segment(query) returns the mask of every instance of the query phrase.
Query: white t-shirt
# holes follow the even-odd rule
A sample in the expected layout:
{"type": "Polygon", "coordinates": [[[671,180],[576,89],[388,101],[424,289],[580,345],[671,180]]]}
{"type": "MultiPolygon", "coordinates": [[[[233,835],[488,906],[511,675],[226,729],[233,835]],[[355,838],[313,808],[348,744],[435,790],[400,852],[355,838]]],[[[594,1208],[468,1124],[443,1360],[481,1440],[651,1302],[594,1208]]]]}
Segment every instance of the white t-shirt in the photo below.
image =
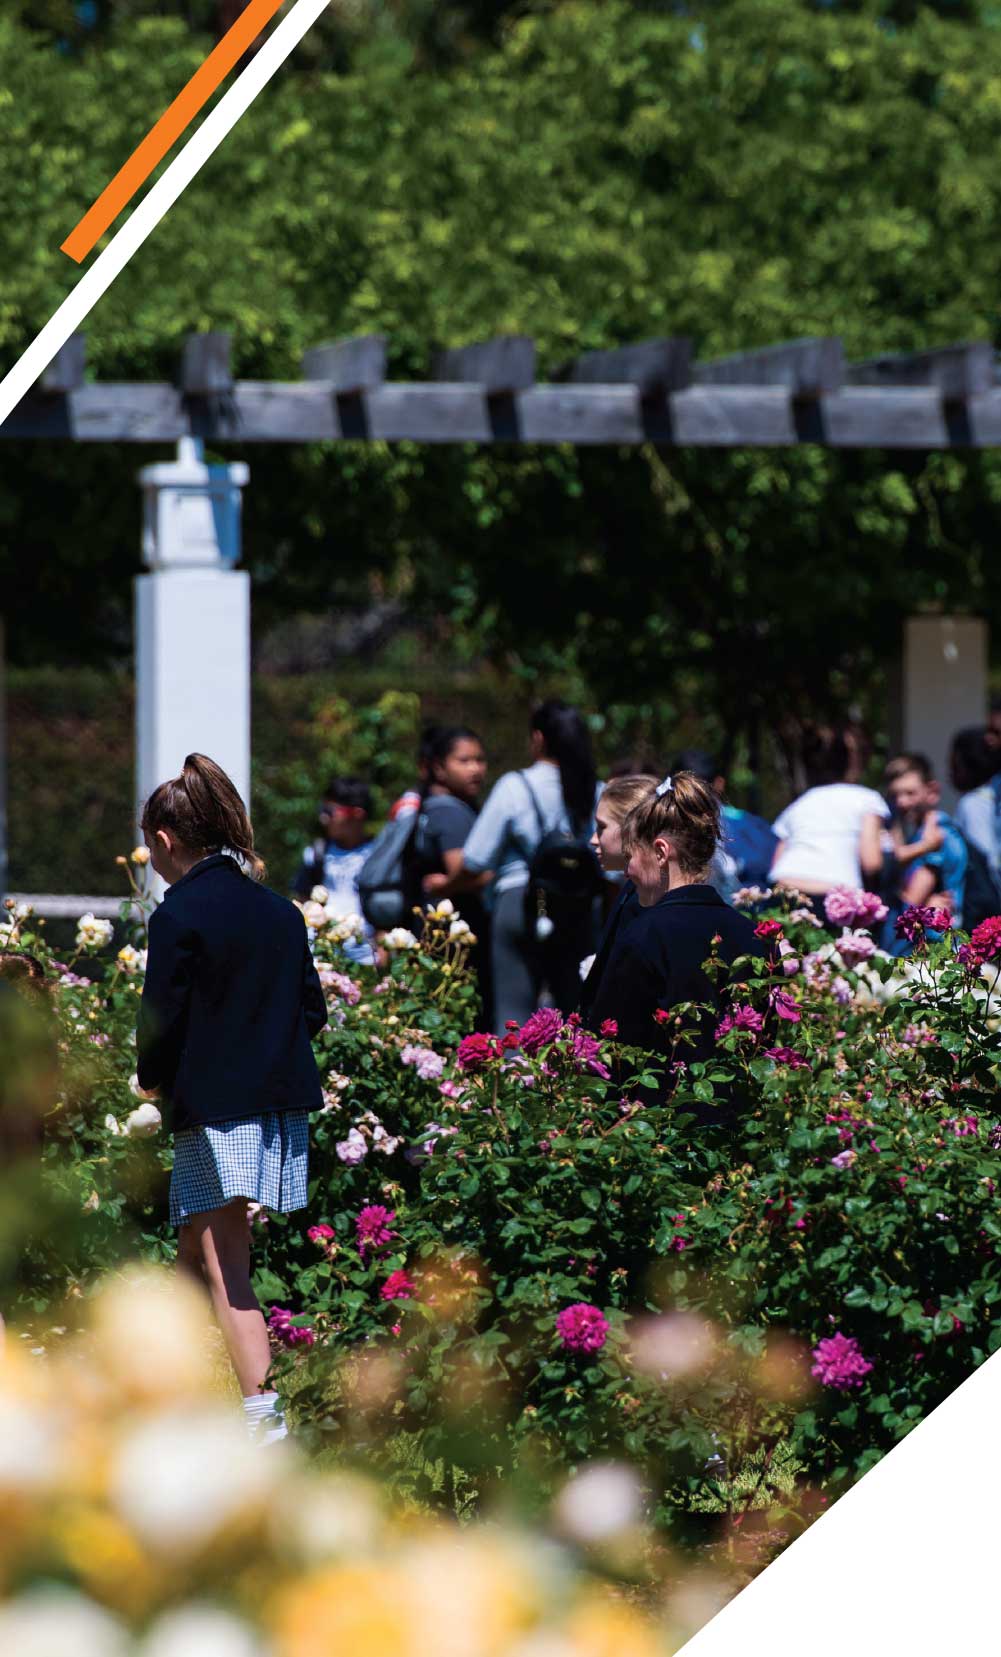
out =
{"type": "Polygon", "coordinates": [[[863,819],[870,814],[887,820],[891,811],[880,793],[856,784],[838,783],[809,789],[788,807],[774,822],[773,828],[781,843],[771,870],[771,878],[776,881],[821,883],[826,886],[859,887],[863,881],[858,852],[863,819]]]}

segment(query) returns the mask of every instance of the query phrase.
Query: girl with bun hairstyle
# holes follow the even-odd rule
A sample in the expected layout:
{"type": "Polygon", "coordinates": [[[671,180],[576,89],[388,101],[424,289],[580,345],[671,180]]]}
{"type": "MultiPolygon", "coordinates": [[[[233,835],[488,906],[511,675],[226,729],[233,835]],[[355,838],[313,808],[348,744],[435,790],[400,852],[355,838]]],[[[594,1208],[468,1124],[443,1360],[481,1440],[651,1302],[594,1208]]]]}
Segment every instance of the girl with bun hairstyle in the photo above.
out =
{"type": "MultiPolygon", "coordinates": [[[[629,926],[619,931],[585,1021],[596,1033],[607,1020],[615,1021],[619,1041],[652,1052],[673,1054],[676,1041],[655,1016],[685,1002],[706,1004],[714,1011],[700,1018],[693,1043],[678,1045],[677,1057],[688,1063],[709,1058],[714,1048],[714,1030],[721,1002],[721,983],[711,981],[703,969],[715,946],[717,957],[728,964],[743,956],[764,954],[750,919],[728,906],[707,878],[720,838],[720,803],[712,787],[693,775],[685,772],[667,778],[629,813],[622,826],[622,845],[627,858],[627,874],[635,888],[639,913],[629,926]]],[[[720,1106],[707,1106],[702,1120],[720,1120],[720,1106]]]]}
{"type": "Polygon", "coordinates": [[[301,913],[292,902],[260,884],[265,872],[243,802],[229,777],[210,758],[188,754],[181,775],[158,786],[145,805],[141,825],[153,868],[169,887],[150,919],[147,970],[137,1033],[139,1086],[158,1095],[175,1140],[170,1192],[170,1220],[179,1227],[178,1266],[206,1285],[240,1385],[250,1432],[262,1443],[286,1436],[276,1393],[261,1391],[270,1363],[269,1334],[251,1285],[249,1201],[283,1214],[306,1206],[309,1111],[321,1106],[322,1092],[310,1041],[326,1024],[326,1008],[301,913]]]}

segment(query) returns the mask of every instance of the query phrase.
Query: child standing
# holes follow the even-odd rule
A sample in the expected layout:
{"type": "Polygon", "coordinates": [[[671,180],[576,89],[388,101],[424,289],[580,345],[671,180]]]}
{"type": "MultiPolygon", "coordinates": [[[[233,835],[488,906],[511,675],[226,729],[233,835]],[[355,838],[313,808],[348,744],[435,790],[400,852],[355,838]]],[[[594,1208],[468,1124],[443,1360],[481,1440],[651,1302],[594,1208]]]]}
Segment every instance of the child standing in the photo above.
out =
{"type": "Polygon", "coordinates": [[[248,1201],[284,1213],[304,1207],[307,1199],[308,1112],[319,1107],[322,1094],[310,1040],[326,1024],[326,1009],[301,914],[291,902],[259,884],[264,874],[245,807],[234,785],[218,765],[201,754],[190,754],[179,777],[159,785],[146,804],[141,825],[154,869],[170,888],[150,919],[147,971],[137,1032],[139,1085],[158,1092],[174,1136],[175,1157],[170,1192],[170,1219],[179,1229],[178,1264],[206,1285],[243,1395],[249,1426],[263,1443],[286,1436],[275,1393],[261,1391],[271,1361],[267,1329],[251,1285],[248,1201]]]}
{"type": "MultiPolygon", "coordinates": [[[[358,880],[374,844],[370,831],[373,803],[370,788],[364,780],[356,777],[334,777],[327,786],[318,815],[323,835],[306,848],[292,888],[296,898],[305,899],[318,884],[327,889],[327,912],[340,919],[362,914],[358,880]]],[[[360,964],[371,964],[374,959],[371,928],[366,927],[365,937],[342,945],[348,958],[360,964]]]]}

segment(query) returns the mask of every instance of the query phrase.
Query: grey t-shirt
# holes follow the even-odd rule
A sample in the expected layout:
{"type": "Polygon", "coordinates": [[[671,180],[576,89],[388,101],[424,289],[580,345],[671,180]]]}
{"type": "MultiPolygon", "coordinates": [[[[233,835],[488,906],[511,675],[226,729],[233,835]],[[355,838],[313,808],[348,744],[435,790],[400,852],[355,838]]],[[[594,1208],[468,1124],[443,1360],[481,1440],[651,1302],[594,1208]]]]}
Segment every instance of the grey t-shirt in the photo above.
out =
{"type": "Polygon", "coordinates": [[[569,833],[571,827],[564,803],[558,766],[548,761],[538,761],[524,772],[505,773],[494,786],[465,844],[464,864],[473,873],[493,868],[495,875],[494,892],[498,894],[527,885],[529,872],[527,860],[540,841],[539,819],[524,779],[525,775],[537,800],[546,833],[558,829],[569,833]]]}

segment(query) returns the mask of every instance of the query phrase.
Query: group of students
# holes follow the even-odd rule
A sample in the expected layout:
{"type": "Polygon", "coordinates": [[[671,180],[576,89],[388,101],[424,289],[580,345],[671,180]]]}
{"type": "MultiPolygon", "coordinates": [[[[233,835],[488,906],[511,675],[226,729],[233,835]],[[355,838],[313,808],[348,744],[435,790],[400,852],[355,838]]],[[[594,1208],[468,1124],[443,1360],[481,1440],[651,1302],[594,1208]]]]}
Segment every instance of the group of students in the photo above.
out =
{"type": "Polygon", "coordinates": [[[804,756],[808,787],[776,820],[777,849],[771,867],[771,883],[807,893],[823,918],[823,900],[835,887],[866,887],[878,893],[888,908],[880,943],[890,954],[905,954],[912,945],[896,935],[896,920],[906,906],[930,906],[949,913],[953,924],[970,930],[989,915],[1001,912],[1001,707],[992,726],[964,728],[954,737],[950,753],[950,778],[960,797],[953,817],[941,809],[942,788],[926,755],[914,752],[898,753],[885,767],[883,792],[860,785],[859,776],[865,754],[857,731],[817,728],[808,733],[804,756]]]}
{"type": "MultiPolygon", "coordinates": [[[[709,1056],[726,988],[703,969],[712,952],[724,965],[764,951],[749,915],[729,903],[720,887],[755,874],[808,893],[819,907],[833,886],[888,880],[899,902],[949,903],[969,921],[969,846],[996,829],[997,770],[981,775],[1001,747],[1001,730],[982,732],[982,746],[961,732],[953,748],[954,778],[967,784],[956,825],[941,812],[936,782],[919,755],[900,756],[887,771],[890,800],[858,783],[859,749],[847,732],[812,732],[808,754],[811,785],[771,826],[727,811],[717,770],[706,755],[664,777],[631,771],[598,785],[583,719],[563,702],[549,702],[532,717],[530,765],[500,777],[479,813],[475,804],[486,773],[482,743],[469,731],[436,734],[417,799],[398,803],[397,820],[412,816],[417,889],[430,900],[448,891],[460,909],[480,904],[492,975],[494,1028],[525,1022],[545,994],[566,1013],[576,1008],[585,1027],[678,1064],[709,1056]],[[683,1004],[704,1008],[682,1032],[662,1014],[683,1004]],[[582,980],[581,961],[599,927],[600,942],[582,980]],[[615,894],[600,928],[603,892],[615,894]]],[[[150,918],[147,968],[137,1034],[138,1083],[160,1102],[175,1140],[169,1215],[179,1230],[178,1265],[207,1288],[239,1382],[249,1429],[262,1444],[285,1436],[277,1395],[265,1386],[271,1360],[267,1328],[252,1288],[248,1202],[284,1214],[306,1206],[310,1115],[323,1100],[311,1042],[327,1021],[326,1004],[301,914],[292,902],[267,888],[246,809],[229,777],[204,755],[190,754],[179,776],[159,785],[145,805],[142,826],[152,865],[169,889],[150,918]]],[[[324,837],[300,873],[352,911],[366,862],[368,802],[355,785],[337,784],[323,804],[324,837]]],[[[0,1015],[10,1016],[12,990],[0,984],[0,1015]]],[[[727,1120],[725,1103],[704,1108],[716,1123],[727,1120]]]]}
{"type": "MultiPolygon", "coordinates": [[[[658,777],[626,762],[613,769],[606,785],[598,781],[587,725],[577,709],[550,699],[532,714],[527,765],[502,774],[480,806],[488,762],[482,739],[467,727],[431,727],[425,732],[419,757],[420,785],[398,798],[382,835],[370,837],[371,793],[363,780],[345,777],[332,780],[320,815],[325,838],[307,849],[293,889],[302,898],[320,881],[336,914],[365,913],[370,936],[354,948],[357,959],[372,960],[380,927],[414,924],[415,912],[448,896],[477,939],[473,957],[488,1025],[502,1036],[512,1021],[522,1022],[547,994],[561,1009],[576,1005],[581,962],[594,954],[624,877],[600,858],[601,825],[626,797],[635,805],[658,777]]],[[[911,947],[895,933],[895,920],[908,904],[933,904],[969,928],[1001,906],[1001,704],[987,726],[961,730],[951,746],[951,779],[961,796],[954,818],[942,811],[940,786],[923,754],[899,754],[887,765],[883,793],[860,783],[868,755],[858,727],[809,727],[802,757],[806,789],[771,823],[726,801],[726,779],[712,755],[693,748],[677,754],[671,772],[698,779],[718,809],[718,840],[707,870],[712,886],[730,903],[741,888],[775,886],[796,889],[809,897],[823,921],[823,900],[834,888],[867,886],[878,891],[889,909],[880,943],[895,954],[911,947]]]]}

